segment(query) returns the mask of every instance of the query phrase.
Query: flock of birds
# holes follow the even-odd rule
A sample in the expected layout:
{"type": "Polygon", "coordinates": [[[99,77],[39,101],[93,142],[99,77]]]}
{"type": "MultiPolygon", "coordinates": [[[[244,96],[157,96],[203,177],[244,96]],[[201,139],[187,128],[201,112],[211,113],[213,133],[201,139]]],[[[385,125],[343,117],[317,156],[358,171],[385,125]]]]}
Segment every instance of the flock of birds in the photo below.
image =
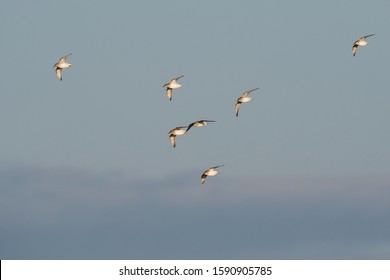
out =
{"type": "MultiPolygon", "coordinates": [[[[215,122],[214,120],[200,120],[193,122],[187,126],[180,126],[173,129],[168,132],[170,142],[173,148],[177,147],[176,146],[176,137],[182,135],[186,134],[193,126],[198,127],[206,126],[208,123],[215,122]]],[[[61,57],[58,62],[54,65],[56,74],[59,80],[62,81],[62,69],[68,68],[72,66],[72,64],[68,63],[67,58],[73,53],[70,53],[61,57]]],[[[164,84],[162,88],[166,88],[166,92],[167,96],[170,101],[172,100],[172,93],[173,89],[177,89],[183,86],[177,82],[177,81],[185,75],[182,75],[177,77],[170,80],[170,82],[164,84]]],[[[237,100],[235,104],[235,113],[236,117],[238,117],[241,104],[251,101],[253,98],[248,95],[259,88],[254,88],[243,93],[237,100]]],[[[201,178],[201,184],[204,184],[208,176],[215,176],[218,172],[218,168],[225,165],[218,165],[209,168],[202,173],[201,178]]],[[[365,39],[376,34],[370,34],[362,37],[355,41],[352,47],[352,55],[355,56],[358,46],[365,46],[369,43],[365,39]]]]}
{"type": "MultiPolygon", "coordinates": [[[[187,126],[180,126],[172,129],[168,132],[171,145],[174,149],[176,146],[176,136],[185,135],[193,126],[198,127],[202,127],[207,125],[208,123],[215,122],[214,120],[199,120],[194,122],[193,122],[187,126]]],[[[172,90],[179,88],[183,86],[176,81],[181,78],[185,75],[181,75],[181,76],[171,79],[171,81],[163,85],[163,88],[166,88],[166,92],[167,96],[170,101],[172,100],[172,90]]],[[[215,176],[218,172],[218,168],[225,165],[219,165],[217,166],[211,167],[204,171],[201,177],[201,183],[204,184],[206,180],[207,176],[215,176]]],[[[237,100],[236,109],[236,116],[238,116],[238,109],[237,104],[241,104],[241,103],[250,101],[252,98],[248,97],[248,95],[252,90],[247,92],[241,97],[237,100]],[[245,101],[242,101],[243,96],[245,96],[245,101]]]]}

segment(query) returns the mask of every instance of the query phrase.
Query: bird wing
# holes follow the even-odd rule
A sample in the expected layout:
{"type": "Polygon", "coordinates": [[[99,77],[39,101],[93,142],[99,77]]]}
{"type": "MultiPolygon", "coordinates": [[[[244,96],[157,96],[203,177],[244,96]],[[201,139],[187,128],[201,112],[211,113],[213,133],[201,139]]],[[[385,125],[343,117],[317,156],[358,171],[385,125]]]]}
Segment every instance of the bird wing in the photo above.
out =
{"type": "Polygon", "coordinates": [[[223,166],[225,165],[220,165],[212,167],[209,169],[215,169],[223,166]]]}
{"type": "Polygon", "coordinates": [[[60,62],[66,62],[67,57],[73,54],[71,53],[70,53],[66,55],[61,57],[60,60],[60,62]]]}
{"type": "Polygon", "coordinates": [[[249,90],[245,92],[244,92],[243,96],[247,96],[252,92],[260,88],[256,88],[254,89],[249,90]]]}
{"type": "Polygon", "coordinates": [[[197,122],[194,122],[190,124],[187,128],[186,132],[190,131],[188,130],[197,122]]]}
{"type": "Polygon", "coordinates": [[[171,81],[176,81],[184,76],[185,75],[182,75],[178,77],[172,79],[171,81]]]}
{"type": "Polygon", "coordinates": [[[59,80],[62,81],[62,69],[57,67],[55,71],[56,71],[56,74],[59,80]]]}
{"type": "Polygon", "coordinates": [[[207,174],[206,176],[204,172],[201,177],[201,183],[204,184],[206,180],[207,174]]]}
{"type": "Polygon", "coordinates": [[[352,48],[352,53],[354,57],[356,55],[357,47],[358,47],[355,43],[352,48]]]}
{"type": "Polygon", "coordinates": [[[175,148],[176,147],[175,138],[176,136],[172,134],[169,136],[170,142],[173,148],[174,147],[175,148]]]}
{"type": "Polygon", "coordinates": [[[362,37],[360,38],[364,39],[371,36],[375,35],[376,34],[372,34],[368,35],[362,37]]]}
{"type": "Polygon", "coordinates": [[[236,102],[235,107],[236,117],[238,117],[240,105],[241,105],[241,102],[237,101],[237,104],[236,102]]]}
{"type": "Polygon", "coordinates": [[[166,93],[169,100],[172,100],[172,89],[168,87],[167,86],[166,93]]]}
{"type": "Polygon", "coordinates": [[[211,120],[199,120],[199,122],[215,122],[217,121],[211,120]]]}

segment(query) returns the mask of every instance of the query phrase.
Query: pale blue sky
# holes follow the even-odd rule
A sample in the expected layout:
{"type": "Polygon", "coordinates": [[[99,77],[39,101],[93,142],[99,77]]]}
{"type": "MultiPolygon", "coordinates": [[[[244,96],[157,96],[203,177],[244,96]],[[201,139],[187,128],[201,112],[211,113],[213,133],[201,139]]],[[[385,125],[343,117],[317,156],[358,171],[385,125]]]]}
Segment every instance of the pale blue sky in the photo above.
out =
{"type": "Polygon", "coordinates": [[[0,213],[2,258],[337,258],[390,258],[389,220],[390,114],[389,56],[387,50],[390,41],[389,1],[236,1],[4,1],[0,3],[1,64],[0,141],[0,213]],[[187,135],[177,137],[177,149],[171,148],[167,132],[174,127],[188,124],[199,119],[217,120],[204,128],[192,128],[187,135]],[[72,68],[63,70],[63,82],[58,81],[53,66],[59,57],[71,52],[72,68]],[[261,88],[252,94],[253,101],[242,105],[239,118],[235,118],[234,103],[243,92],[256,87],[261,88]],[[162,85],[178,75],[185,75],[180,81],[183,87],[173,92],[173,101],[168,100],[162,85]],[[200,175],[207,167],[225,163],[217,176],[200,185],[200,175]],[[350,53],[354,40],[371,33],[377,34],[368,39],[368,46],[358,48],[356,58],[350,53]],[[209,241],[206,232],[217,245],[200,246],[209,241]],[[371,224],[370,231],[362,231],[360,225],[371,224]],[[135,243],[140,249],[128,253],[135,243]],[[103,240],[107,247],[98,248],[103,240]]]}

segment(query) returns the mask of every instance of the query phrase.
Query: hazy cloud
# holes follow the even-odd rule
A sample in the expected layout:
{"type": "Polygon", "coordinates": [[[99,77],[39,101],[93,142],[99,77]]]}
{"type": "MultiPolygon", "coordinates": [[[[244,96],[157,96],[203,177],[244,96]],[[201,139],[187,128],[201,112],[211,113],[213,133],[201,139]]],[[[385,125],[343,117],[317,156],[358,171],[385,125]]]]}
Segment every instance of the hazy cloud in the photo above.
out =
{"type": "Polygon", "coordinates": [[[112,259],[201,258],[274,258],[278,259],[303,258],[388,258],[390,254],[390,230],[389,177],[339,178],[288,178],[282,179],[230,178],[226,174],[211,178],[205,185],[201,185],[197,173],[188,173],[155,180],[149,180],[129,174],[114,173],[98,174],[84,170],[60,168],[15,168],[0,170],[0,185],[1,259],[18,258],[72,258],[112,259]]]}

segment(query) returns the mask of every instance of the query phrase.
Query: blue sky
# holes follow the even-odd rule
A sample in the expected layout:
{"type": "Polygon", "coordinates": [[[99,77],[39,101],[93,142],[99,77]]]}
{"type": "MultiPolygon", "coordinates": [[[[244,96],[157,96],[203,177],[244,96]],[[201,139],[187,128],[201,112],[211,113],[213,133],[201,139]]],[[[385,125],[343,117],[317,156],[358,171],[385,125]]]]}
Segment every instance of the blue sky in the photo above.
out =
{"type": "Polygon", "coordinates": [[[105,2],[7,1],[0,2],[0,32],[2,36],[0,124],[1,129],[0,156],[0,258],[68,258],[72,259],[239,258],[344,258],[390,258],[390,228],[389,177],[390,153],[388,54],[389,1],[326,1],[322,3],[307,1],[123,1],[105,2]],[[174,150],[170,145],[167,132],[174,127],[188,124],[199,119],[209,119],[217,121],[203,128],[192,128],[187,135],[177,137],[177,146],[174,150]],[[63,70],[63,81],[58,81],[53,66],[59,57],[71,52],[72,68],[63,70]],[[256,87],[261,88],[252,94],[253,101],[242,105],[239,118],[235,118],[234,103],[243,92],[256,87]],[[173,101],[168,100],[162,85],[180,74],[183,87],[173,92],[173,101]],[[225,163],[216,177],[208,178],[205,185],[200,185],[200,176],[206,168],[225,163]],[[360,37],[371,33],[367,46],[358,48],[356,57],[352,57],[351,46],[360,37]]]}

